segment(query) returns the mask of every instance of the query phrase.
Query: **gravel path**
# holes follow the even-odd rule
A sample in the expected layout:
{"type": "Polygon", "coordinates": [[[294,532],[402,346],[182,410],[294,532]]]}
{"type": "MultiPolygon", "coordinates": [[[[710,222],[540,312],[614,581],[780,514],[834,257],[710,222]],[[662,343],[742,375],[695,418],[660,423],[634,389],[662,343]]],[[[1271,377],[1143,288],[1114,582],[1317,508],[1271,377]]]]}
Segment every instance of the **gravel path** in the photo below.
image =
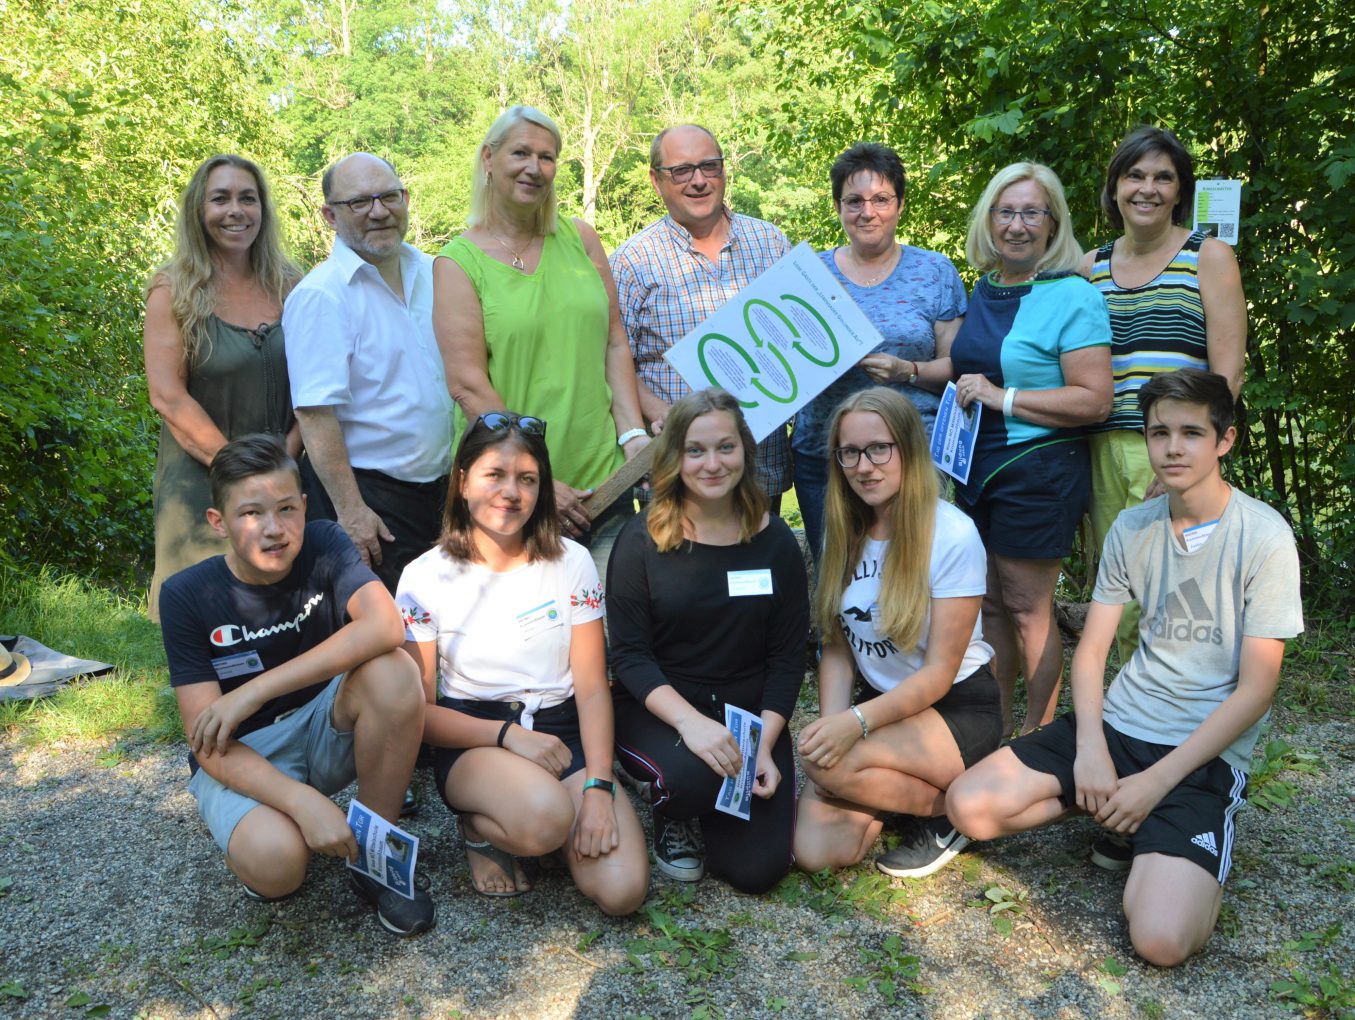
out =
{"type": "Polygon", "coordinates": [[[1266,1017],[1287,1015],[1268,989],[1289,970],[1355,972],[1355,924],[1350,924],[1355,828],[1355,727],[1347,720],[1296,723],[1281,735],[1295,748],[1316,753],[1316,773],[1283,773],[1298,789],[1288,807],[1246,810],[1220,929],[1201,956],[1171,973],[1147,967],[1133,957],[1119,914],[1122,880],[1085,862],[1094,829],[1085,819],[977,848],[928,881],[890,881],[862,866],[822,889],[797,878],[763,899],[744,897],[711,879],[689,888],[656,875],[650,892],[655,914],[618,922],[605,918],[573,890],[565,875],[547,872],[532,894],[514,901],[487,901],[472,892],[452,821],[421,774],[424,814],[415,824],[439,909],[438,929],[410,942],[390,938],[350,893],[337,864],[320,860],[299,896],[277,906],[249,903],[223,865],[186,792],[182,745],[31,750],[0,736],[0,1015],[20,1017],[437,1017],[449,1018],[796,1017],[1266,1017]],[[998,932],[984,892],[999,884],[1018,902],[1009,936],[998,932]],[[1311,931],[1328,943],[1306,951],[1284,945],[1311,931]]]}

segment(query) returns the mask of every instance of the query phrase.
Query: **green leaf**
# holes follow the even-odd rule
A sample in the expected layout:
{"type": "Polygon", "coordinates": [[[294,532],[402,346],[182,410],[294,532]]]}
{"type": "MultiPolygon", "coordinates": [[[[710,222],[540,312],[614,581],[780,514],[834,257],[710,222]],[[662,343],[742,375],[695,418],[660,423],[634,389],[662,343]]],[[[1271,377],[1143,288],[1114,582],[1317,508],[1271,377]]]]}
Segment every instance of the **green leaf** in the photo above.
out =
{"type": "Polygon", "coordinates": [[[83,992],[76,992],[66,1000],[65,1005],[72,1008],[89,1005],[92,1001],[90,996],[83,992]]]}

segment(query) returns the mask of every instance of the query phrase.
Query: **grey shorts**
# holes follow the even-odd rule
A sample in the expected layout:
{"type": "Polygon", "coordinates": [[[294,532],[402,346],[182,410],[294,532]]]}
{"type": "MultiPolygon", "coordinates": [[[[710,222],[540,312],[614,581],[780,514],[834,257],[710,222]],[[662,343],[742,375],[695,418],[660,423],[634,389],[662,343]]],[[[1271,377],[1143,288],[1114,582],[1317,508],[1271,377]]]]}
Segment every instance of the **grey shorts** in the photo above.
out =
{"type": "MultiPolygon", "coordinates": [[[[330,681],[320,694],[294,712],[241,738],[240,742],[258,752],[283,774],[329,795],[342,790],[356,778],[353,732],[335,730],[332,720],[333,703],[344,677],[339,676],[330,681]]],[[[228,788],[200,768],[190,780],[188,789],[197,800],[200,815],[223,851],[227,851],[235,828],[248,812],[260,806],[260,802],[228,788]]]]}

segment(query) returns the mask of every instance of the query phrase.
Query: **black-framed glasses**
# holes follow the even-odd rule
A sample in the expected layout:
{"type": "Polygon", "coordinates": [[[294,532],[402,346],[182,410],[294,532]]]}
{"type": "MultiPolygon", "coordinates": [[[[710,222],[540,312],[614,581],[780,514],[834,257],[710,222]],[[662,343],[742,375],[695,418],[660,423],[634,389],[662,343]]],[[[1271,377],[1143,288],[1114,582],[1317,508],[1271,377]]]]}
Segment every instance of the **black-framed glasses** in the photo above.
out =
{"type": "Polygon", "coordinates": [[[674,183],[681,184],[689,182],[698,170],[705,179],[718,179],[724,177],[724,157],[704,160],[696,164],[688,163],[666,166],[656,166],[656,170],[666,172],[674,183]]]}
{"type": "Polygon", "coordinates": [[[1010,225],[1019,217],[1026,226],[1033,227],[1039,226],[1047,216],[1052,216],[1052,212],[1049,208],[1040,209],[1032,208],[1017,210],[1018,209],[992,207],[989,211],[991,216],[996,223],[1003,226],[1010,225]]]}
{"type": "Polygon", "coordinates": [[[494,432],[505,431],[511,428],[516,428],[524,434],[544,438],[548,424],[545,420],[532,416],[518,415],[507,412],[494,411],[482,414],[475,420],[475,427],[482,427],[494,432]]]}
{"type": "Polygon", "coordinates": [[[352,213],[360,215],[368,213],[374,202],[379,201],[386,209],[390,210],[402,208],[406,204],[408,197],[408,190],[400,188],[373,195],[361,196],[347,200],[331,200],[326,203],[331,206],[342,206],[348,208],[352,213]]]}
{"type": "Polygon", "coordinates": [[[859,196],[855,196],[840,201],[843,209],[854,215],[861,213],[868,202],[878,214],[886,214],[900,199],[895,195],[878,194],[867,199],[859,196]]]}
{"type": "Polygon", "coordinates": [[[896,447],[894,442],[887,443],[872,443],[863,448],[851,446],[840,447],[833,450],[834,455],[838,463],[844,468],[852,468],[857,466],[863,453],[871,464],[882,465],[890,460],[896,447]]]}

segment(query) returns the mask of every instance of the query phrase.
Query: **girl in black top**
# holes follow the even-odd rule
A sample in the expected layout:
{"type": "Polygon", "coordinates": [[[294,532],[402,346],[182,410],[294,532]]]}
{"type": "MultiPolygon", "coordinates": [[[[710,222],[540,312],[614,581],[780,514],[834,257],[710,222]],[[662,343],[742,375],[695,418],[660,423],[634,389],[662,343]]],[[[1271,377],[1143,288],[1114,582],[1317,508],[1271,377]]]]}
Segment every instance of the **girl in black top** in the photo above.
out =
{"type": "Polygon", "coordinates": [[[656,444],[652,499],[647,514],[630,522],[619,536],[609,564],[607,612],[615,687],[618,753],[628,773],[649,785],[654,809],[656,866],[681,882],[698,880],[705,870],[693,821],[699,820],[708,865],[740,891],[760,894],[788,871],[794,818],[794,770],[788,726],[802,681],[808,622],[807,580],[800,548],[784,522],[771,516],[752,469],[755,444],[733,396],[715,389],[690,394],[673,405],[656,444]],[[763,724],[749,821],[714,810],[723,779],[740,773],[739,745],[723,720],[726,703],[760,715],[763,724]]]}

